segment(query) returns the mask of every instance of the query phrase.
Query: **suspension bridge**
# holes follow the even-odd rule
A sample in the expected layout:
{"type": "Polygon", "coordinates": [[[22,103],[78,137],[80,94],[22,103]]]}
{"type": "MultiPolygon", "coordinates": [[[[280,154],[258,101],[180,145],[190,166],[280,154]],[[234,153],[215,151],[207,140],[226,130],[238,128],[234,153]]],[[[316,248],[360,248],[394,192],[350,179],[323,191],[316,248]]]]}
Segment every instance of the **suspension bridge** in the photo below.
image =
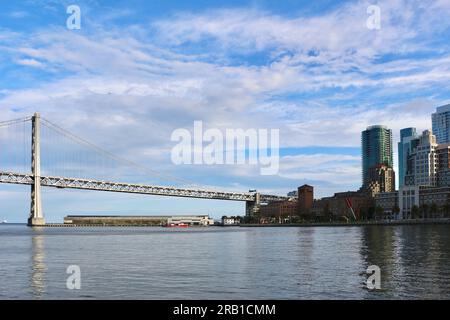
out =
{"type": "Polygon", "coordinates": [[[246,215],[252,215],[258,212],[261,203],[287,200],[287,197],[261,194],[257,192],[236,192],[212,190],[201,187],[185,187],[193,184],[186,180],[156,172],[134,162],[121,157],[73,134],[60,126],[40,116],[38,112],[34,116],[0,122],[0,183],[31,186],[31,200],[30,213],[28,221],[28,226],[45,226],[44,213],[42,209],[41,187],[61,188],[163,196],[209,199],[236,201],[242,201],[246,203],[246,215]],[[122,182],[116,181],[124,178],[117,175],[124,171],[118,166],[132,167],[140,172],[166,181],[167,180],[182,184],[182,186],[169,186],[137,183],[122,182]],[[86,177],[84,172],[86,168],[93,169],[94,173],[91,177],[86,177]],[[40,152],[43,146],[46,152],[40,152]],[[44,165],[44,171],[41,167],[41,161],[44,165]]]}

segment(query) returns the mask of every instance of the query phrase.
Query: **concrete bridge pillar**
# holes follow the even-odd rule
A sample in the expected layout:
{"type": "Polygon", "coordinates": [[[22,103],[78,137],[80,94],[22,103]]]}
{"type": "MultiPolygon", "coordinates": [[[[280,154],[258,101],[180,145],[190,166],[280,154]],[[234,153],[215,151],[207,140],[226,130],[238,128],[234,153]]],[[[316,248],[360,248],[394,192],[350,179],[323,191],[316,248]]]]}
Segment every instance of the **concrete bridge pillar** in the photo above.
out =
{"type": "Polygon", "coordinates": [[[31,167],[33,178],[33,183],[31,186],[31,205],[30,216],[28,220],[28,226],[41,226],[45,224],[44,216],[42,210],[41,189],[40,150],[40,117],[39,113],[35,113],[32,119],[32,156],[31,167]]]}
{"type": "Polygon", "coordinates": [[[260,193],[255,193],[255,201],[246,201],[246,215],[249,216],[254,216],[259,214],[260,208],[260,202],[261,204],[260,197],[260,193]]]}

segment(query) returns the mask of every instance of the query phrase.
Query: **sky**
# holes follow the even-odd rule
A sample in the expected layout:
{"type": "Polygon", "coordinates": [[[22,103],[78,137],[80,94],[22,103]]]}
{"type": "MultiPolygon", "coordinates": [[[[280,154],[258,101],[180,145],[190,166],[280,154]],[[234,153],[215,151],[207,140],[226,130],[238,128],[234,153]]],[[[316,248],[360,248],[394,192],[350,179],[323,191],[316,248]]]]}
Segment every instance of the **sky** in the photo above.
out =
{"type": "MultiPolygon", "coordinates": [[[[416,127],[420,131],[431,128],[431,114],[436,107],[450,102],[450,19],[450,1],[293,1],[191,1],[153,0],[110,1],[90,0],[80,1],[34,0],[12,1],[0,0],[0,121],[31,115],[35,112],[75,134],[154,171],[193,182],[198,185],[218,189],[244,191],[256,188],[259,192],[283,195],[305,183],[315,186],[315,198],[331,195],[335,192],[359,189],[361,182],[360,134],[368,125],[381,124],[393,129],[394,163],[397,166],[397,144],[401,127],[416,127]],[[171,162],[172,132],[180,127],[192,130],[194,121],[202,121],[205,127],[217,129],[278,129],[280,133],[280,169],[277,175],[263,176],[257,165],[176,165],[171,162]],[[81,9],[81,29],[67,29],[67,6],[76,4],[81,9]],[[380,28],[369,28],[367,22],[372,13],[367,10],[373,4],[380,9],[380,28]]],[[[214,216],[244,214],[244,203],[44,189],[44,211],[48,221],[60,222],[66,214],[208,214],[214,216]]],[[[29,187],[0,185],[0,218],[13,222],[25,222],[29,211],[29,187]]],[[[150,176],[136,178],[145,183],[174,184],[150,176]]]]}

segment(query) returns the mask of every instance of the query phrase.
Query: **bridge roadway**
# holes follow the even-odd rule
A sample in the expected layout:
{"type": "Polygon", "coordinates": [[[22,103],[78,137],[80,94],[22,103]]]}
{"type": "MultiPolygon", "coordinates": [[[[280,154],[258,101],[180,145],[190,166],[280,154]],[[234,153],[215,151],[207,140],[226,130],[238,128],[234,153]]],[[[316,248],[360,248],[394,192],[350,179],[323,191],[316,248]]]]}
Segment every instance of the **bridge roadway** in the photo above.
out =
{"type": "MultiPolygon", "coordinates": [[[[196,198],[225,200],[253,202],[257,201],[257,194],[246,192],[229,192],[200,189],[180,188],[165,186],[158,186],[138,184],[132,184],[116,182],[111,182],[85,179],[61,177],[40,176],[41,186],[60,188],[89,190],[141,194],[164,196],[196,198]]],[[[34,178],[33,174],[27,174],[11,172],[4,172],[0,171],[0,183],[27,185],[34,185],[34,178]]],[[[260,195],[260,202],[267,202],[288,200],[290,198],[273,195],[260,195]]]]}

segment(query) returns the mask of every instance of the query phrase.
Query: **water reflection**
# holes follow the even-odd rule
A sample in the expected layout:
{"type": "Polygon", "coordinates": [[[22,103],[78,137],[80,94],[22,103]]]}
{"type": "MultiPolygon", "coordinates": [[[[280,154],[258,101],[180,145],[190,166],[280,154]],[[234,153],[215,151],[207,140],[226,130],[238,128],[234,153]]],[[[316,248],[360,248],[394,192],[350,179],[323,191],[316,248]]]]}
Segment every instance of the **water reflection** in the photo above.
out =
{"type": "Polygon", "coordinates": [[[371,226],[363,228],[362,237],[361,255],[363,262],[363,268],[362,272],[365,276],[364,277],[366,280],[368,276],[366,273],[367,268],[371,265],[375,265],[381,268],[381,291],[377,292],[367,292],[367,296],[374,297],[389,293],[391,295],[393,294],[392,290],[394,287],[392,282],[395,274],[398,273],[398,268],[401,267],[401,260],[399,256],[398,247],[399,238],[395,227],[387,227],[371,226]]]}
{"type": "Polygon", "coordinates": [[[32,259],[31,280],[30,278],[32,294],[34,299],[41,299],[45,291],[45,283],[44,283],[46,267],[44,259],[45,259],[44,246],[44,236],[41,234],[42,230],[37,229],[33,229],[34,233],[32,237],[32,259]]]}

